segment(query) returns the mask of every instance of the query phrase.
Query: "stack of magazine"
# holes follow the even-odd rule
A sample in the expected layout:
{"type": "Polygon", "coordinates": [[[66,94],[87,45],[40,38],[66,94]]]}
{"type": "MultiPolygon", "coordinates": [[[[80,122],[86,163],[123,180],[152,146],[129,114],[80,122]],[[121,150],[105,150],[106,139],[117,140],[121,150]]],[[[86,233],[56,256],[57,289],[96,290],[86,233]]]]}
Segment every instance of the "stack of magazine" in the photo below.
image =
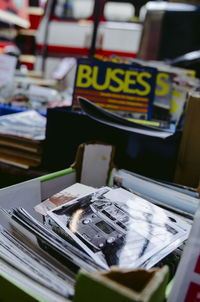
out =
{"type": "MultiPolygon", "coordinates": [[[[152,203],[148,200],[119,187],[113,188],[105,186],[98,189],[94,188],[89,188],[76,196],[69,198],[66,193],[61,191],[42,203],[49,204],[49,199],[56,203],[51,208],[44,217],[44,224],[39,222],[23,208],[18,208],[9,210],[1,209],[1,216],[7,223],[0,227],[0,251],[1,273],[28,291],[34,292],[36,296],[44,298],[50,301],[64,301],[73,299],[74,288],[77,272],[81,268],[89,272],[103,270],[109,271],[113,266],[123,269],[134,269],[140,267],[148,269],[156,265],[169,254],[180,246],[187,240],[191,227],[191,223],[177,215],[152,203]],[[67,202],[63,202],[65,197],[67,202]]],[[[62,191],[72,192],[69,187],[62,191]]],[[[77,189],[80,184],[75,184],[77,189]]]]}
{"type": "Polygon", "coordinates": [[[24,168],[35,167],[40,165],[42,160],[43,146],[45,137],[46,125],[46,118],[34,110],[27,110],[27,111],[11,114],[4,115],[0,117],[0,161],[24,168]]]}

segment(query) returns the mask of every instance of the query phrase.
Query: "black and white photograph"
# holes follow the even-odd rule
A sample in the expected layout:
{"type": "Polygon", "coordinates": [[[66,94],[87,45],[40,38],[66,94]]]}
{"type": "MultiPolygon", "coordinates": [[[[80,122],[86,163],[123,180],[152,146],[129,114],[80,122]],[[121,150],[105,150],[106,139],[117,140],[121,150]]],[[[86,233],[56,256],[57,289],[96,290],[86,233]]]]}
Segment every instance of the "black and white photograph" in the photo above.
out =
{"type": "Polygon", "coordinates": [[[135,268],[143,264],[154,255],[171,244],[179,244],[187,238],[190,227],[186,222],[182,222],[166,211],[138,196],[128,192],[123,189],[112,189],[108,187],[104,187],[93,193],[67,203],[48,212],[48,216],[58,225],[60,229],[66,233],[66,237],[68,236],[96,261],[108,268],[114,265],[124,268],[135,268]]]}

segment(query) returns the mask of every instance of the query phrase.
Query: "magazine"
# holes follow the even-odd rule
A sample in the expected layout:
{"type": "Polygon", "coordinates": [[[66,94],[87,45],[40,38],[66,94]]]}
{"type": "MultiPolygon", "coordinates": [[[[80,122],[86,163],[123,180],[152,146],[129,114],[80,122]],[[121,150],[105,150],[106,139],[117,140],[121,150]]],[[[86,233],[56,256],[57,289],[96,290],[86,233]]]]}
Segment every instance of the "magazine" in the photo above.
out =
{"type": "MultiPolygon", "coordinates": [[[[102,187],[95,192],[73,200],[48,212],[48,216],[50,220],[57,224],[59,231],[68,238],[72,240],[77,244],[97,263],[107,269],[114,265],[120,268],[133,269],[143,265],[144,267],[147,262],[150,269],[152,259],[160,253],[165,257],[171,250],[176,248],[182,244],[188,237],[191,226],[179,217],[159,207],[144,199],[121,188],[116,188],[102,187]],[[166,253],[162,251],[166,248],[166,253]]],[[[154,259],[152,265],[156,264],[154,259]]]]}
{"type": "Polygon", "coordinates": [[[152,106],[154,98],[156,82],[157,70],[158,69],[146,66],[125,64],[99,60],[94,58],[79,58],[77,61],[77,66],[74,84],[73,99],[73,109],[76,110],[79,108],[78,100],[78,96],[85,97],[89,97],[92,102],[106,109],[133,117],[142,117],[151,121],[152,110],[152,106]]]}
{"type": "Polygon", "coordinates": [[[97,121],[106,125],[130,132],[137,133],[153,137],[157,137],[165,139],[166,138],[173,135],[175,133],[174,132],[168,129],[159,129],[158,127],[154,127],[152,126],[139,124],[125,119],[116,114],[110,112],[93,103],[89,100],[85,98],[81,97],[77,97],[82,110],[91,118],[97,121]]]}

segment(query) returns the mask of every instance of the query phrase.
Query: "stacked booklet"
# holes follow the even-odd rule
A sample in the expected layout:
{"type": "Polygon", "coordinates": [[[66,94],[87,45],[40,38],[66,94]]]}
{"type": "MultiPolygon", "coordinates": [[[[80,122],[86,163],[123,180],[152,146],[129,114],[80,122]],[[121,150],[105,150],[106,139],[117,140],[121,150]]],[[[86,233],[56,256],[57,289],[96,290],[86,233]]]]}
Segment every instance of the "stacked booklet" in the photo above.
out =
{"type": "Polygon", "coordinates": [[[19,166],[25,168],[40,166],[42,159],[43,145],[45,137],[46,125],[46,118],[34,110],[28,110],[26,111],[12,114],[4,115],[0,117],[0,161],[19,166]]]}

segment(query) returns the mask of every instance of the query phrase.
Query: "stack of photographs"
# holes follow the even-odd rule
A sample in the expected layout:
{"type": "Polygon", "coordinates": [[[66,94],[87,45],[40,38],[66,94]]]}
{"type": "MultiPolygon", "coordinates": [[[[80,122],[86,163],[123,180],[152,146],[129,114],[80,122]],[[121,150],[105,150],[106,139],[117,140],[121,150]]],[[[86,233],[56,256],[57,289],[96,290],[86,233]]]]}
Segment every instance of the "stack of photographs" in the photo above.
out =
{"type": "Polygon", "coordinates": [[[10,279],[14,278],[14,282],[19,285],[23,285],[23,288],[27,288],[32,291],[36,291],[39,298],[40,297],[45,298],[49,301],[67,301],[73,295],[73,291],[72,282],[70,282],[70,277],[48,262],[18,240],[2,227],[0,227],[0,256],[1,272],[10,279]]]}
{"type": "Polygon", "coordinates": [[[98,265],[92,258],[68,241],[63,239],[33,217],[23,208],[10,209],[12,210],[0,209],[1,216],[8,221],[9,229],[0,225],[0,260],[1,272],[16,285],[23,288],[24,291],[36,293],[38,300],[45,299],[45,301],[71,301],[74,294],[74,287],[77,274],[80,268],[84,269],[91,272],[102,270],[103,266],[98,265]]]}
{"type": "MultiPolygon", "coordinates": [[[[65,264],[68,262],[70,265],[70,269],[67,273],[70,278],[70,280],[74,282],[76,274],[80,267],[89,271],[95,271],[98,269],[102,269],[102,266],[100,266],[90,257],[70,242],[63,239],[45,226],[32,217],[25,209],[21,208],[16,208],[18,209],[8,210],[2,209],[1,212],[8,216],[13,227],[18,230],[18,226],[22,232],[27,231],[29,232],[28,237],[31,233],[35,237],[39,245],[48,252],[54,256],[59,260],[65,264]]],[[[13,236],[19,236],[16,231],[13,236]]]]}
{"type": "Polygon", "coordinates": [[[142,197],[120,188],[101,187],[78,197],[48,211],[43,224],[38,221],[23,208],[19,208],[7,210],[3,209],[0,210],[3,220],[6,219],[9,225],[8,229],[0,225],[0,258],[1,270],[7,278],[23,287],[50,301],[69,301],[73,299],[75,282],[79,268],[90,272],[111,270],[114,266],[120,269],[136,269],[142,267],[148,269],[156,266],[172,252],[184,244],[189,235],[191,224],[181,217],[154,204],[142,197]]]}
{"type": "Polygon", "coordinates": [[[121,188],[116,188],[102,187],[96,191],[62,205],[48,212],[46,221],[51,227],[63,237],[72,242],[93,259],[96,264],[108,270],[114,265],[120,268],[133,269],[140,267],[150,268],[182,244],[188,238],[191,226],[188,222],[182,219],[178,216],[158,206],[135,194],[129,192],[121,188]]]}

